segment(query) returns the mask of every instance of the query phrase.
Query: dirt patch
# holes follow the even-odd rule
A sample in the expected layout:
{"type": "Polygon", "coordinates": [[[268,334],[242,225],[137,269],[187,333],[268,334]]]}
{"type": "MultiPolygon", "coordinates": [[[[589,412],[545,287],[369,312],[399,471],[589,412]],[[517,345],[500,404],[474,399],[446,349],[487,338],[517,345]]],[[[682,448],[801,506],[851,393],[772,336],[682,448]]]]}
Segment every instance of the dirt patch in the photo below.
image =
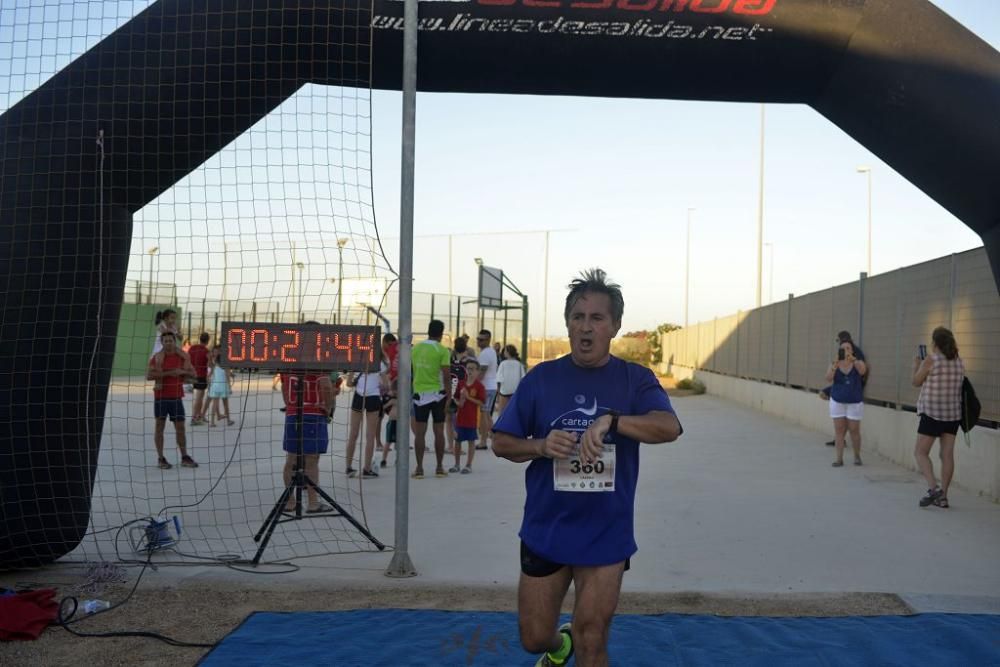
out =
{"type": "MultiPolygon", "coordinates": [[[[72,626],[79,631],[91,633],[136,630],[160,633],[181,641],[214,644],[222,639],[254,611],[298,611],[391,608],[509,611],[517,609],[514,589],[494,587],[411,587],[401,590],[388,581],[384,587],[334,587],[321,590],[247,590],[230,584],[200,583],[167,588],[140,589],[126,605],[72,626]]],[[[686,593],[623,593],[618,613],[675,613],[754,616],[827,616],[905,614],[912,612],[896,595],[873,593],[764,595],[686,593]]],[[[88,665],[116,666],[135,665],[171,667],[193,664],[210,649],[169,646],[149,638],[78,638],[62,628],[50,627],[37,641],[0,644],[0,665],[44,665],[54,667],[88,665]]],[[[131,586],[117,585],[107,588],[100,597],[111,600],[123,600],[131,586]]],[[[563,610],[571,611],[572,593],[563,610]]]]}

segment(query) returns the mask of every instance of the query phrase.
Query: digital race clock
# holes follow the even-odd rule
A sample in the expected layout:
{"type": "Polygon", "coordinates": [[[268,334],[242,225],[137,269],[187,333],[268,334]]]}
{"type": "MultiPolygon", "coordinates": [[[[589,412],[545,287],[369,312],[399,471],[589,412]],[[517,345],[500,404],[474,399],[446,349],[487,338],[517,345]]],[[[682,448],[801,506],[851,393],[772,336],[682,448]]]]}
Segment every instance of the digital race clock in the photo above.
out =
{"type": "Polygon", "coordinates": [[[381,336],[379,326],[335,325],[253,322],[223,322],[221,326],[221,366],[235,368],[365,371],[378,372],[381,360],[381,336]]]}

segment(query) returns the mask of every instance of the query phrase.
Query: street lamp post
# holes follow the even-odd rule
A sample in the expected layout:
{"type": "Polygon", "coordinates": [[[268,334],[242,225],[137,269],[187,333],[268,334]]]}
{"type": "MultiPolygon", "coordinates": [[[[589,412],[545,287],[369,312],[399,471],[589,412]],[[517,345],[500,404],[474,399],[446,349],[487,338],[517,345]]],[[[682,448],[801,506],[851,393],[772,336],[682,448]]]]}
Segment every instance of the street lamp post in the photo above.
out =
{"type": "Polygon", "coordinates": [[[337,238],[338,254],[338,271],[337,294],[337,323],[341,323],[342,311],[342,296],[343,274],[343,249],[350,239],[347,238],[337,238]]]}
{"type": "Polygon", "coordinates": [[[303,299],[302,278],[302,274],[305,266],[303,262],[297,262],[296,265],[298,269],[298,317],[297,321],[300,322],[303,320],[303,299]]]}
{"type": "Polygon", "coordinates": [[[765,247],[768,249],[769,259],[769,278],[768,282],[769,286],[768,303],[773,303],[773,291],[774,261],[774,243],[764,243],[765,247]]]}
{"type": "Polygon", "coordinates": [[[866,174],[867,178],[867,266],[867,272],[868,276],[872,276],[872,171],[870,166],[859,166],[856,172],[866,174]]]}
{"type": "Polygon", "coordinates": [[[686,245],[685,277],[684,312],[684,326],[687,327],[689,323],[689,290],[690,268],[690,250],[691,222],[692,214],[696,209],[690,206],[687,210],[686,245]]]}
{"type": "Polygon", "coordinates": [[[761,307],[762,295],[763,228],[764,208],[764,183],[765,129],[766,107],[762,103],[760,119],[760,152],[759,179],[758,206],[757,267],[756,300],[756,307],[761,307]]]}
{"type": "Polygon", "coordinates": [[[155,256],[159,249],[157,245],[150,248],[147,252],[150,256],[149,280],[148,293],[148,298],[147,302],[152,305],[153,301],[153,265],[155,260],[155,256]]]}

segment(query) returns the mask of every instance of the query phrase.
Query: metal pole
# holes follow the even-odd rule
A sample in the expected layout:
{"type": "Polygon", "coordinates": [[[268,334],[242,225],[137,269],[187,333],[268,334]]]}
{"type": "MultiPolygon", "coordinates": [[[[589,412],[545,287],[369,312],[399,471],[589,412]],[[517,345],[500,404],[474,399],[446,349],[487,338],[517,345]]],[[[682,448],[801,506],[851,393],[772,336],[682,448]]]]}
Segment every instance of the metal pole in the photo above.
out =
{"type": "Polygon", "coordinates": [[[448,233],[448,290],[449,296],[453,294],[453,280],[452,257],[452,243],[453,235],[448,233]]]}
{"type": "Polygon", "coordinates": [[[528,358],[528,322],[529,310],[527,293],[522,296],[523,303],[522,324],[522,350],[524,363],[527,364],[528,358]]]}
{"type": "Polygon", "coordinates": [[[290,306],[294,308],[297,302],[296,299],[295,277],[296,265],[295,241],[291,241],[291,261],[290,288],[292,293],[290,302],[290,306]]]}
{"type": "MultiPolygon", "coordinates": [[[[342,296],[343,274],[343,264],[342,262],[344,239],[338,239],[338,271],[337,294],[337,323],[341,323],[342,309],[342,296]]],[[[407,286],[411,293],[412,291],[412,286],[407,286]]],[[[412,253],[412,248],[410,248],[410,252],[412,253]]]]}
{"type": "Polygon", "coordinates": [[[867,243],[866,253],[867,257],[866,261],[867,265],[867,275],[871,275],[872,266],[871,262],[872,250],[872,170],[870,166],[858,166],[856,172],[865,174],[867,178],[868,200],[867,243]]]}
{"type": "Polygon", "coordinates": [[[858,323],[857,327],[858,333],[858,339],[859,344],[864,344],[864,325],[865,319],[864,315],[865,311],[865,291],[868,274],[864,272],[862,272],[859,277],[858,290],[859,288],[859,302],[858,323]]]}
{"type": "Polygon", "coordinates": [[[867,244],[867,276],[872,275],[872,173],[870,168],[867,172],[868,198],[868,218],[867,235],[868,239],[867,244]]]}
{"type": "Polygon", "coordinates": [[[689,288],[690,266],[690,247],[691,225],[691,218],[694,208],[689,207],[687,216],[686,243],[685,278],[684,311],[684,325],[687,329],[689,322],[689,288]]]}
{"type": "Polygon", "coordinates": [[[773,290],[774,260],[774,243],[765,243],[764,245],[768,248],[769,252],[769,295],[768,304],[773,303],[773,290]]]}
{"type": "Polygon", "coordinates": [[[223,246],[224,250],[223,255],[223,270],[222,293],[222,300],[224,304],[227,299],[227,284],[228,262],[227,242],[223,242],[223,246]]]}
{"type": "Polygon", "coordinates": [[[396,486],[394,554],[385,574],[390,577],[409,577],[417,574],[408,552],[410,411],[411,375],[413,249],[415,127],[417,64],[417,29],[418,9],[417,0],[404,0],[402,114],[401,189],[400,231],[399,336],[398,412],[396,486]]]}
{"type": "MultiPolygon", "coordinates": [[[[547,346],[547,317],[549,265],[549,231],[545,230],[544,255],[543,284],[542,340],[541,347],[541,358],[543,362],[546,358],[547,346]]],[[[525,361],[527,361],[528,355],[528,350],[524,348],[523,352],[525,361]]],[[[526,339],[524,344],[527,345],[526,339]]]]}
{"type": "Polygon", "coordinates": [[[763,232],[764,200],[764,176],[765,120],[766,107],[762,103],[761,108],[760,133],[760,154],[759,177],[758,208],[757,265],[756,302],[756,307],[760,308],[762,301],[762,270],[763,250],[762,246],[763,232]]]}

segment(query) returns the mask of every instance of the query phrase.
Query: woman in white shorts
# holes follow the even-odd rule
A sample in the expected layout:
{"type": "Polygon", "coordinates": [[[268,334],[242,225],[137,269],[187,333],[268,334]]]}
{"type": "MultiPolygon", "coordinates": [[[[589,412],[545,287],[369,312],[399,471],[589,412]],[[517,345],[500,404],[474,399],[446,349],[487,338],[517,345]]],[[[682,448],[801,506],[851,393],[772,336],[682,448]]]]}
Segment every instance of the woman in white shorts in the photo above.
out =
{"type": "Polygon", "coordinates": [[[842,467],[846,433],[850,433],[855,465],[863,465],[860,455],[861,447],[860,423],[864,412],[862,379],[866,372],[865,362],[855,359],[853,344],[849,341],[841,342],[838,352],[838,357],[831,365],[826,375],[826,382],[831,385],[829,405],[830,415],[834,422],[835,434],[836,460],[831,464],[835,467],[842,467]]]}

